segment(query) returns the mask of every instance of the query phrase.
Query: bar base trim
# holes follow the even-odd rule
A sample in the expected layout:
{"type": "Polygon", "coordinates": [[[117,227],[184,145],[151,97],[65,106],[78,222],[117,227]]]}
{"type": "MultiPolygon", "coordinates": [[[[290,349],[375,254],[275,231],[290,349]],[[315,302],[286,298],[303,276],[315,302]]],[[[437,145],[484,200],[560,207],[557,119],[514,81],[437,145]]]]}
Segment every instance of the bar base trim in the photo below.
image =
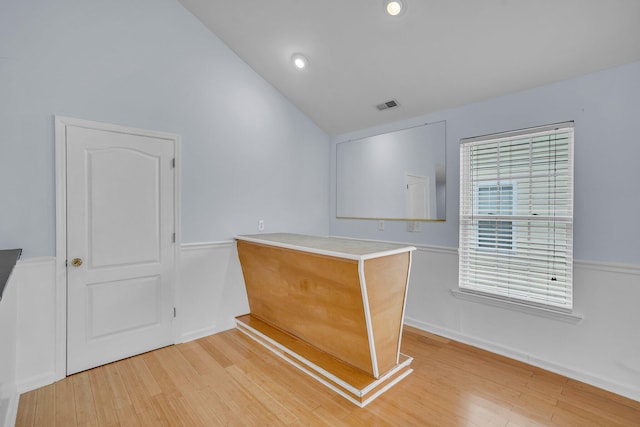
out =
{"type": "Polygon", "coordinates": [[[412,372],[410,365],[414,358],[400,353],[399,363],[377,379],[358,369],[353,367],[266,323],[248,314],[236,318],[236,328],[241,332],[276,355],[359,407],[364,407],[384,393],[412,372]]]}

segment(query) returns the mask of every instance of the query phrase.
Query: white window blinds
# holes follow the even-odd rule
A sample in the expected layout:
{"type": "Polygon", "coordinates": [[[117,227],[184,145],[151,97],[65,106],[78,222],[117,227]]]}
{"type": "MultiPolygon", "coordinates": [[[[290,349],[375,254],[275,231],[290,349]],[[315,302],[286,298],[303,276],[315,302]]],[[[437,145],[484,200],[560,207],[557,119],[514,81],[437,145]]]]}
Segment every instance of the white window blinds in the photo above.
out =
{"type": "Polygon", "coordinates": [[[460,233],[460,254],[459,289],[557,309],[572,310],[573,184],[573,122],[461,140],[460,233]]]}

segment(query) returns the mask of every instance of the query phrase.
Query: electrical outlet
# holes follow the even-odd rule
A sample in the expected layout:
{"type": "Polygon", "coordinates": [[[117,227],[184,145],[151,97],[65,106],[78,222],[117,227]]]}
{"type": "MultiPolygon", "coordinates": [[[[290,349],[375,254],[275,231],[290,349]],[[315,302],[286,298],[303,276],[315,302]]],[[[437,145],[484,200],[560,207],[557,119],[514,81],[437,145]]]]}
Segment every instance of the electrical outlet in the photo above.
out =
{"type": "Polygon", "coordinates": [[[419,221],[407,221],[406,228],[408,232],[420,232],[421,230],[421,222],[419,221]]]}
{"type": "Polygon", "coordinates": [[[260,219],[258,222],[258,231],[264,231],[265,229],[265,225],[264,220],[260,219]]]}
{"type": "Polygon", "coordinates": [[[385,226],[384,221],[385,220],[378,220],[378,231],[384,231],[385,226]]]}

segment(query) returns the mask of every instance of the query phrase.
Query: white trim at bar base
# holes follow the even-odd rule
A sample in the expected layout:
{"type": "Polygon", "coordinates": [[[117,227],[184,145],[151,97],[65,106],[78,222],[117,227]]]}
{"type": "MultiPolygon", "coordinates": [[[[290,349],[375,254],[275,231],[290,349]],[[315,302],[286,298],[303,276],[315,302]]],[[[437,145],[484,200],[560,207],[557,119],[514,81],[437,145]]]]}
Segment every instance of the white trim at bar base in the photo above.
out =
{"type": "Polygon", "coordinates": [[[238,319],[236,319],[236,329],[287,362],[362,409],[408,375],[414,370],[408,367],[414,359],[405,355],[406,359],[384,375],[377,379],[372,378],[370,383],[362,388],[357,388],[298,354],[280,343],[238,319]],[[375,391],[374,393],[367,397],[368,393],[375,391]]]}

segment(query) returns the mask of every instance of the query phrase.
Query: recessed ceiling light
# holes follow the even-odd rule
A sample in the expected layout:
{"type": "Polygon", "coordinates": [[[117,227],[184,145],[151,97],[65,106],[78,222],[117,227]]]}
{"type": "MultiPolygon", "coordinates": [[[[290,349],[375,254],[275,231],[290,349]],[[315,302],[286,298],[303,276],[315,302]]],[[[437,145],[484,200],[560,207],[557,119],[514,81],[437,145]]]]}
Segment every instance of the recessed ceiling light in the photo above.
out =
{"type": "Polygon", "coordinates": [[[400,15],[403,11],[405,7],[403,1],[399,0],[392,0],[394,1],[385,0],[384,2],[384,6],[387,13],[392,16],[396,16],[400,15]]]}
{"type": "Polygon", "coordinates": [[[307,67],[309,63],[308,60],[305,56],[300,53],[295,53],[297,54],[292,55],[291,59],[295,67],[299,69],[303,69],[307,67]]]}

